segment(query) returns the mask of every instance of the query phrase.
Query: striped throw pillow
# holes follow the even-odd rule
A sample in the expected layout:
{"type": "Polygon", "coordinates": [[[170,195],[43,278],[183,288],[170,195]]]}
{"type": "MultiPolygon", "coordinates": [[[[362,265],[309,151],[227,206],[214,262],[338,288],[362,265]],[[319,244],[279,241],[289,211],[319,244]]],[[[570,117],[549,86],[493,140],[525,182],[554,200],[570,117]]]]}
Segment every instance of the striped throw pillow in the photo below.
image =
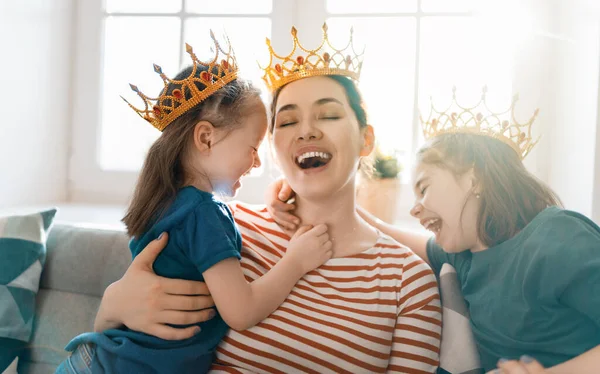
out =
{"type": "Polygon", "coordinates": [[[0,364],[0,374],[14,360],[20,347],[31,339],[36,296],[38,291],[41,273],[46,259],[46,240],[56,213],[57,209],[51,209],[44,211],[27,215],[0,217],[0,364]]]}

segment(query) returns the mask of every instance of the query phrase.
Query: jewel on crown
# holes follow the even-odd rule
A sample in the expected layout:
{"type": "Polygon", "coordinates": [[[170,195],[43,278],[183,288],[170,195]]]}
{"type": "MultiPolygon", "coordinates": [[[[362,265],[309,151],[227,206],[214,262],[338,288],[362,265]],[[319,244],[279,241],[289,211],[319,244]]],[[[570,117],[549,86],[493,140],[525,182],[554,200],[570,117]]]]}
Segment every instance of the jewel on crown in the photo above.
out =
{"type": "Polygon", "coordinates": [[[358,82],[360,75],[364,52],[357,53],[354,48],[353,39],[353,29],[350,30],[350,38],[345,48],[339,49],[333,47],[328,37],[328,28],[325,23],[322,28],[323,36],[321,43],[316,49],[306,49],[298,40],[296,27],[292,27],[291,32],[293,39],[293,49],[287,56],[279,55],[274,52],[270,39],[266,40],[270,55],[270,61],[266,67],[261,67],[264,71],[263,79],[269,91],[273,92],[288,83],[305,77],[325,75],[337,75],[346,76],[358,82]]]}
{"type": "Polygon", "coordinates": [[[509,108],[501,112],[494,112],[489,109],[486,101],[487,87],[483,87],[480,101],[476,105],[469,107],[463,106],[458,103],[456,97],[456,87],[453,87],[451,104],[443,111],[436,110],[431,97],[431,108],[427,121],[420,117],[423,133],[426,140],[445,133],[468,133],[484,135],[500,140],[514,149],[522,161],[539,140],[532,140],[531,127],[539,112],[537,108],[532,117],[524,123],[517,122],[514,114],[515,105],[518,100],[518,95],[514,96],[509,108]]]}
{"type": "Polygon", "coordinates": [[[235,57],[229,40],[226,36],[226,49],[218,42],[211,29],[210,36],[214,44],[214,58],[207,62],[199,60],[190,45],[186,43],[186,51],[192,59],[192,71],[187,78],[180,80],[169,79],[162,71],[161,67],[154,63],[154,71],[163,79],[164,87],[158,98],[152,98],[142,93],[137,86],[130,84],[131,89],[144,101],[144,109],[138,109],[128,102],[125,98],[121,97],[132,109],[159,131],[163,131],[169,124],[189,110],[212,95],[216,91],[237,78],[238,68],[235,57]],[[198,75],[197,72],[199,65],[208,68],[198,75]],[[177,87],[169,92],[169,85],[177,87]],[[198,88],[198,83],[204,88],[198,88]]]}

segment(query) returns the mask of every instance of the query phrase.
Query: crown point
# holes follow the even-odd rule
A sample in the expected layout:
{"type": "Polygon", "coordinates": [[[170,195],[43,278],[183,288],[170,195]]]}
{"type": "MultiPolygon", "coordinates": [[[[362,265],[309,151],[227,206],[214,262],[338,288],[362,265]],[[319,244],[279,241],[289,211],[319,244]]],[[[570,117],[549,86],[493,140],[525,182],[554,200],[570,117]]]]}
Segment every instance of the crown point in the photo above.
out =
{"type": "Polygon", "coordinates": [[[210,32],[210,36],[214,41],[216,38],[212,29],[210,29],[209,34],[210,32]]]}
{"type": "Polygon", "coordinates": [[[186,52],[190,54],[194,52],[193,51],[192,45],[191,47],[188,43],[184,44],[186,45],[186,52]]]}
{"type": "Polygon", "coordinates": [[[172,96],[173,96],[177,99],[182,99],[183,97],[182,91],[179,89],[174,89],[172,92],[172,96]]]}
{"type": "Polygon", "coordinates": [[[327,22],[325,22],[322,27],[323,32],[327,33],[328,29],[328,27],[326,23],[327,22]]]}
{"type": "Polygon", "coordinates": [[[539,113],[539,108],[536,108],[535,112],[534,110],[534,116],[537,116],[539,113]]]}
{"type": "Polygon", "coordinates": [[[293,25],[291,31],[292,36],[297,37],[297,30],[293,25]]]}
{"type": "Polygon", "coordinates": [[[201,72],[200,77],[203,81],[208,82],[212,81],[211,80],[210,74],[206,71],[202,71],[204,72],[201,72]]]}
{"type": "Polygon", "coordinates": [[[137,88],[138,87],[132,84],[129,84],[131,89],[135,92],[138,93],[139,93],[139,89],[137,88]]]}
{"type": "Polygon", "coordinates": [[[162,74],[162,69],[159,65],[155,64],[153,64],[154,70],[156,73],[161,74],[162,74]]]}

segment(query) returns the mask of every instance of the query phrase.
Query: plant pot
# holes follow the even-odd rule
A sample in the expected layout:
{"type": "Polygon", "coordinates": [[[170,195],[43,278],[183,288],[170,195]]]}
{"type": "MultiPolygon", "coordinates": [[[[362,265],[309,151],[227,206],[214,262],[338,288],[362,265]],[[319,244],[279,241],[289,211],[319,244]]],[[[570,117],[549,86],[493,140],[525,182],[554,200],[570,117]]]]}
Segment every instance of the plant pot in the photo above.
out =
{"type": "Polygon", "coordinates": [[[357,203],[363,208],[385,222],[393,224],[395,220],[398,208],[398,200],[400,196],[401,182],[398,178],[370,179],[361,177],[358,181],[357,190],[357,203]]]}

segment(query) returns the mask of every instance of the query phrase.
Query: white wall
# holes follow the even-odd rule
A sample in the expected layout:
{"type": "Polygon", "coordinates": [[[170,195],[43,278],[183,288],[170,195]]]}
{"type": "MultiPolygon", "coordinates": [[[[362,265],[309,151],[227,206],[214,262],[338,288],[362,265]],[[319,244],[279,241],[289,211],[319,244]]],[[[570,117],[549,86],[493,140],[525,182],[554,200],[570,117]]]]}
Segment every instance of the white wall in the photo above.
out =
{"type": "Polygon", "coordinates": [[[0,58],[0,79],[2,86],[0,101],[2,105],[0,127],[0,207],[61,201],[67,199],[67,162],[70,133],[70,88],[72,16],[74,4],[73,0],[34,0],[20,1],[0,0],[0,34],[2,38],[2,54],[0,58]]]}
{"type": "Polygon", "coordinates": [[[586,1],[572,3],[568,2],[557,2],[555,18],[553,67],[551,77],[555,82],[552,92],[554,101],[553,125],[547,141],[550,145],[547,155],[548,169],[548,182],[562,198],[566,208],[578,211],[588,216],[592,215],[594,188],[594,181],[597,177],[598,167],[595,163],[597,149],[600,145],[597,141],[598,113],[598,88],[600,65],[600,13],[586,1]]]}

